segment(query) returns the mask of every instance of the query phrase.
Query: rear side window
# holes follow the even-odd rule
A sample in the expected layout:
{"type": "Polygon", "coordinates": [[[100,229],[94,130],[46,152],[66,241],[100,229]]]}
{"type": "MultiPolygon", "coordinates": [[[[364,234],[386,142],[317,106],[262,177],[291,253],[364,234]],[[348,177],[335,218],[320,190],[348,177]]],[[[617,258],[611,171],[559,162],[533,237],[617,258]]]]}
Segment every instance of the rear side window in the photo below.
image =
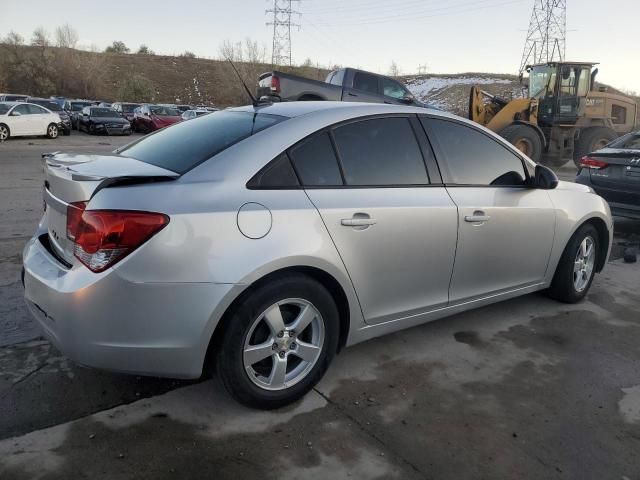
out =
{"type": "Polygon", "coordinates": [[[229,111],[220,111],[164,129],[139,141],[120,151],[120,154],[160,167],[182,174],[226,149],[250,136],[285,120],[287,117],[260,113],[229,111]]]}
{"type": "Polygon", "coordinates": [[[328,82],[326,82],[334,85],[342,86],[344,79],[345,71],[346,70],[342,69],[341,70],[337,70],[333,72],[329,75],[328,82]]]}
{"type": "Polygon", "coordinates": [[[444,157],[440,162],[440,166],[445,183],[452,184],[466,185],[519,186],[525,184],[526,176],[522,160],[504,146],[487,135],[471,127],[450,121],[421,117],[421,121],[426,125],[428,133],[437,144],[444,157]]]}
{"type": "Polygon", "coordinates": [[[292,166],[286,153],[282,153],[259,172],[247,183],[247,187],[251,189],[265,189],[294,188],[300,185],[292,166]]]}
{"type": "Polygon", "coordinates": [[[289,152],[291,159],[300,179],[305,186],[341,186],[343,183],[337,160],[331,141],[327,132],[323,132],[314,136],[291,148],[289,152]]]}
{"type": "Polygon", "coordinates": [[[378,82],[378,78],[377,76],[362,72],[356,72],[354,75],[353,88],[359,90],[375,94],[379,94],[378,82]]]}
{"type": "Polygon", "coordinates": [[[334,136],[347,185],[362,186],[391,185],[423,185],[429,183],[425,164],[416,138],[408,118],[393,117],[367,120],[341,126],[334,129],[334,136]]]}

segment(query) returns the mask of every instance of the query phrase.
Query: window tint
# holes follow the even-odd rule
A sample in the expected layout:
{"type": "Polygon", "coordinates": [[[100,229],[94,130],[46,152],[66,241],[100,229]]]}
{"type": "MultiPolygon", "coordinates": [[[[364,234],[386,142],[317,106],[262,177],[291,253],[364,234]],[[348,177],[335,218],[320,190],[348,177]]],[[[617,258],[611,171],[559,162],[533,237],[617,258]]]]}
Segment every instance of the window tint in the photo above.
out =
{"type": "Polygon", "coordinates": [[[343,184],[342,179],[334,150],[329,137],[328,133],[324,132],[310,138],[295,146],[289,151],[295,168],[303,184],[307,186],[334,186],[343,184]]]}
{"type": "Polygon", "coordinates": [[[29,104],[28,107],[31,114],[47,114],[50,112],[48,112],[40,106],[32,104],[29,104]]]}
{"type": "Polygon", "coordinates": [[[412,185],[429,183],[423,158],[414,133],[408,118],[383,118],[362,121],[341,126],[335,129],[334,134],[347,185],[412,185]]]}
{"type": "Polygon", "coordinates": [[[30,111],[28,105],[24,104],[23,105],[19,105],[13,109],[12,114],[15,113],[19,113],[22,115],[26,115],[30,114],[30,111]]]}
{"type": "Polygon", "coordinates": [[[359,90],[365,91],[371,93],[378,94],[378,77],[371,74],[360,72],[356,72],[354,76],[353,84],[353,88],[359,90]]]}
{"type": "Polygon", "coordinates": [[[524,184],[526,177],[521,159],[495,140],[475,129],[461,124],[443,120],[420,118],[429,126],[429,133],[433,135],[445,158],[440,163],[445,183],[475,185],[520,185],[524,184]]]}
{"type": "Polygon", "coordinates": [[[250,180],[247,185],[248,188],[289,188],[299,186],[298,179],[286,153],[283,153],[272,161],[250,180]]]}
{"type": "Polygon", "coordinates": [[[286,117],[266,114],[235,111],[221,111],[202,117],[197,121],[174,124],[171,128],[166,128],[127,147],[119,152],[123,155],[182,174],[224,150],[256,133],[285,120],[286,117]]]}
{"type": "Polygon", "coordinates": [[[328,83],[341,86],[343,83],[345,72],[344,68],[333,72],[329,74],[328,83]]]}
{"type": "Polygon", "coordinates": [[[408,92],[405,88],[401,86],[398,82],[391,80],[392,79],[383,78],[382,81],[383,87],[383,91],[384,95],[397,99],[403,99],[408,92]]]}

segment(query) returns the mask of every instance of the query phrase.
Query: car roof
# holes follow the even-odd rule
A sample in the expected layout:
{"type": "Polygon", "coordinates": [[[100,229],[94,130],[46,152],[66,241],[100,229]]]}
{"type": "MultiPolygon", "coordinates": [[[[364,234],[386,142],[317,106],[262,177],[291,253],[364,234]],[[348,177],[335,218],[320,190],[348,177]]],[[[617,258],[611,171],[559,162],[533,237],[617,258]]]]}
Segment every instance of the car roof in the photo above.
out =
{"type": "Polygon", "coordinates": [[[296,102],[279,102],[260,105],[256,107],[250,105],[227,109],[233,111],[257,112],[281,116],[289,118],[293,118],[314,113],[324,112],[332,110],[336,111],[340,111],[342,115],[356,117],[369,114],[400,113],[432,113],[444,116],[454,116],[441,111],[428,108],[391,104],[356,102],[324,101],[300,101],[296,102]]]}

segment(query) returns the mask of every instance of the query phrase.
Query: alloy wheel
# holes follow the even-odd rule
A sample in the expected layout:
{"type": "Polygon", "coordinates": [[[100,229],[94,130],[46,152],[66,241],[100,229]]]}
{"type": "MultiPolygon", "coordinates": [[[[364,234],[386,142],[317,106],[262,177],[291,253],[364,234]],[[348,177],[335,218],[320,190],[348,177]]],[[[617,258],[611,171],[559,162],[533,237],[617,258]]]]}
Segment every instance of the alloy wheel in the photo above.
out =
{"type": "Polygon", "coordinates": [[[260,388],[273,391],[283,390],[292,386],[304,379],[314,367],[321,353],[325,338],[325,328],[324,321],[319,311],[308,300],[291,298],[279,301],[268,308],[254,320],[245,338],[243,353],[243,367],[251,381],[260,388]]]}
{"type": "Polygon", "coordinates": [[[573,276],[573,281],[574,287],[577,292],[582,292],[588,285],[592,275],[595,263],[595,242],[591,236],[586,236],[580,244],[577,251],[574,263],[573,276]]]}
{"type": "Polygon", "coordinates": [[[49,125],[48,130],[47,128],[47,133],[50,139],[51,138],[57,138],[58,134],[58,128],[54,125],[49,125]]]}
{"type": "Polygon", "coordinates": [[[6,126],[0,126],[0,141],[4,141],[8,139],[9,135],[9,132],[6,126]]]}

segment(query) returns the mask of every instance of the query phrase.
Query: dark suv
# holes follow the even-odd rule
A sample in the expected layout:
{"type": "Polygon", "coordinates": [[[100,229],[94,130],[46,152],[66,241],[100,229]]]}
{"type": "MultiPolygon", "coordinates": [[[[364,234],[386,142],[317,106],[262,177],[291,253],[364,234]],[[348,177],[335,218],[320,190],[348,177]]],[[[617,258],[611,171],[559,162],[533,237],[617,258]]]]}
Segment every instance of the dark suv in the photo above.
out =
{"type": "Polygon", "coordinates": [[[72,127],[71,122],[71,116],[61,107],[59,103],[54,100],[50,99],[41,98],[33,97],[29,97],[26,101],[29,103],[36,104],[46,108],[59,115],[61,119],[61,128],[63,135],[67,136],[71,134],[72,127]]]}

